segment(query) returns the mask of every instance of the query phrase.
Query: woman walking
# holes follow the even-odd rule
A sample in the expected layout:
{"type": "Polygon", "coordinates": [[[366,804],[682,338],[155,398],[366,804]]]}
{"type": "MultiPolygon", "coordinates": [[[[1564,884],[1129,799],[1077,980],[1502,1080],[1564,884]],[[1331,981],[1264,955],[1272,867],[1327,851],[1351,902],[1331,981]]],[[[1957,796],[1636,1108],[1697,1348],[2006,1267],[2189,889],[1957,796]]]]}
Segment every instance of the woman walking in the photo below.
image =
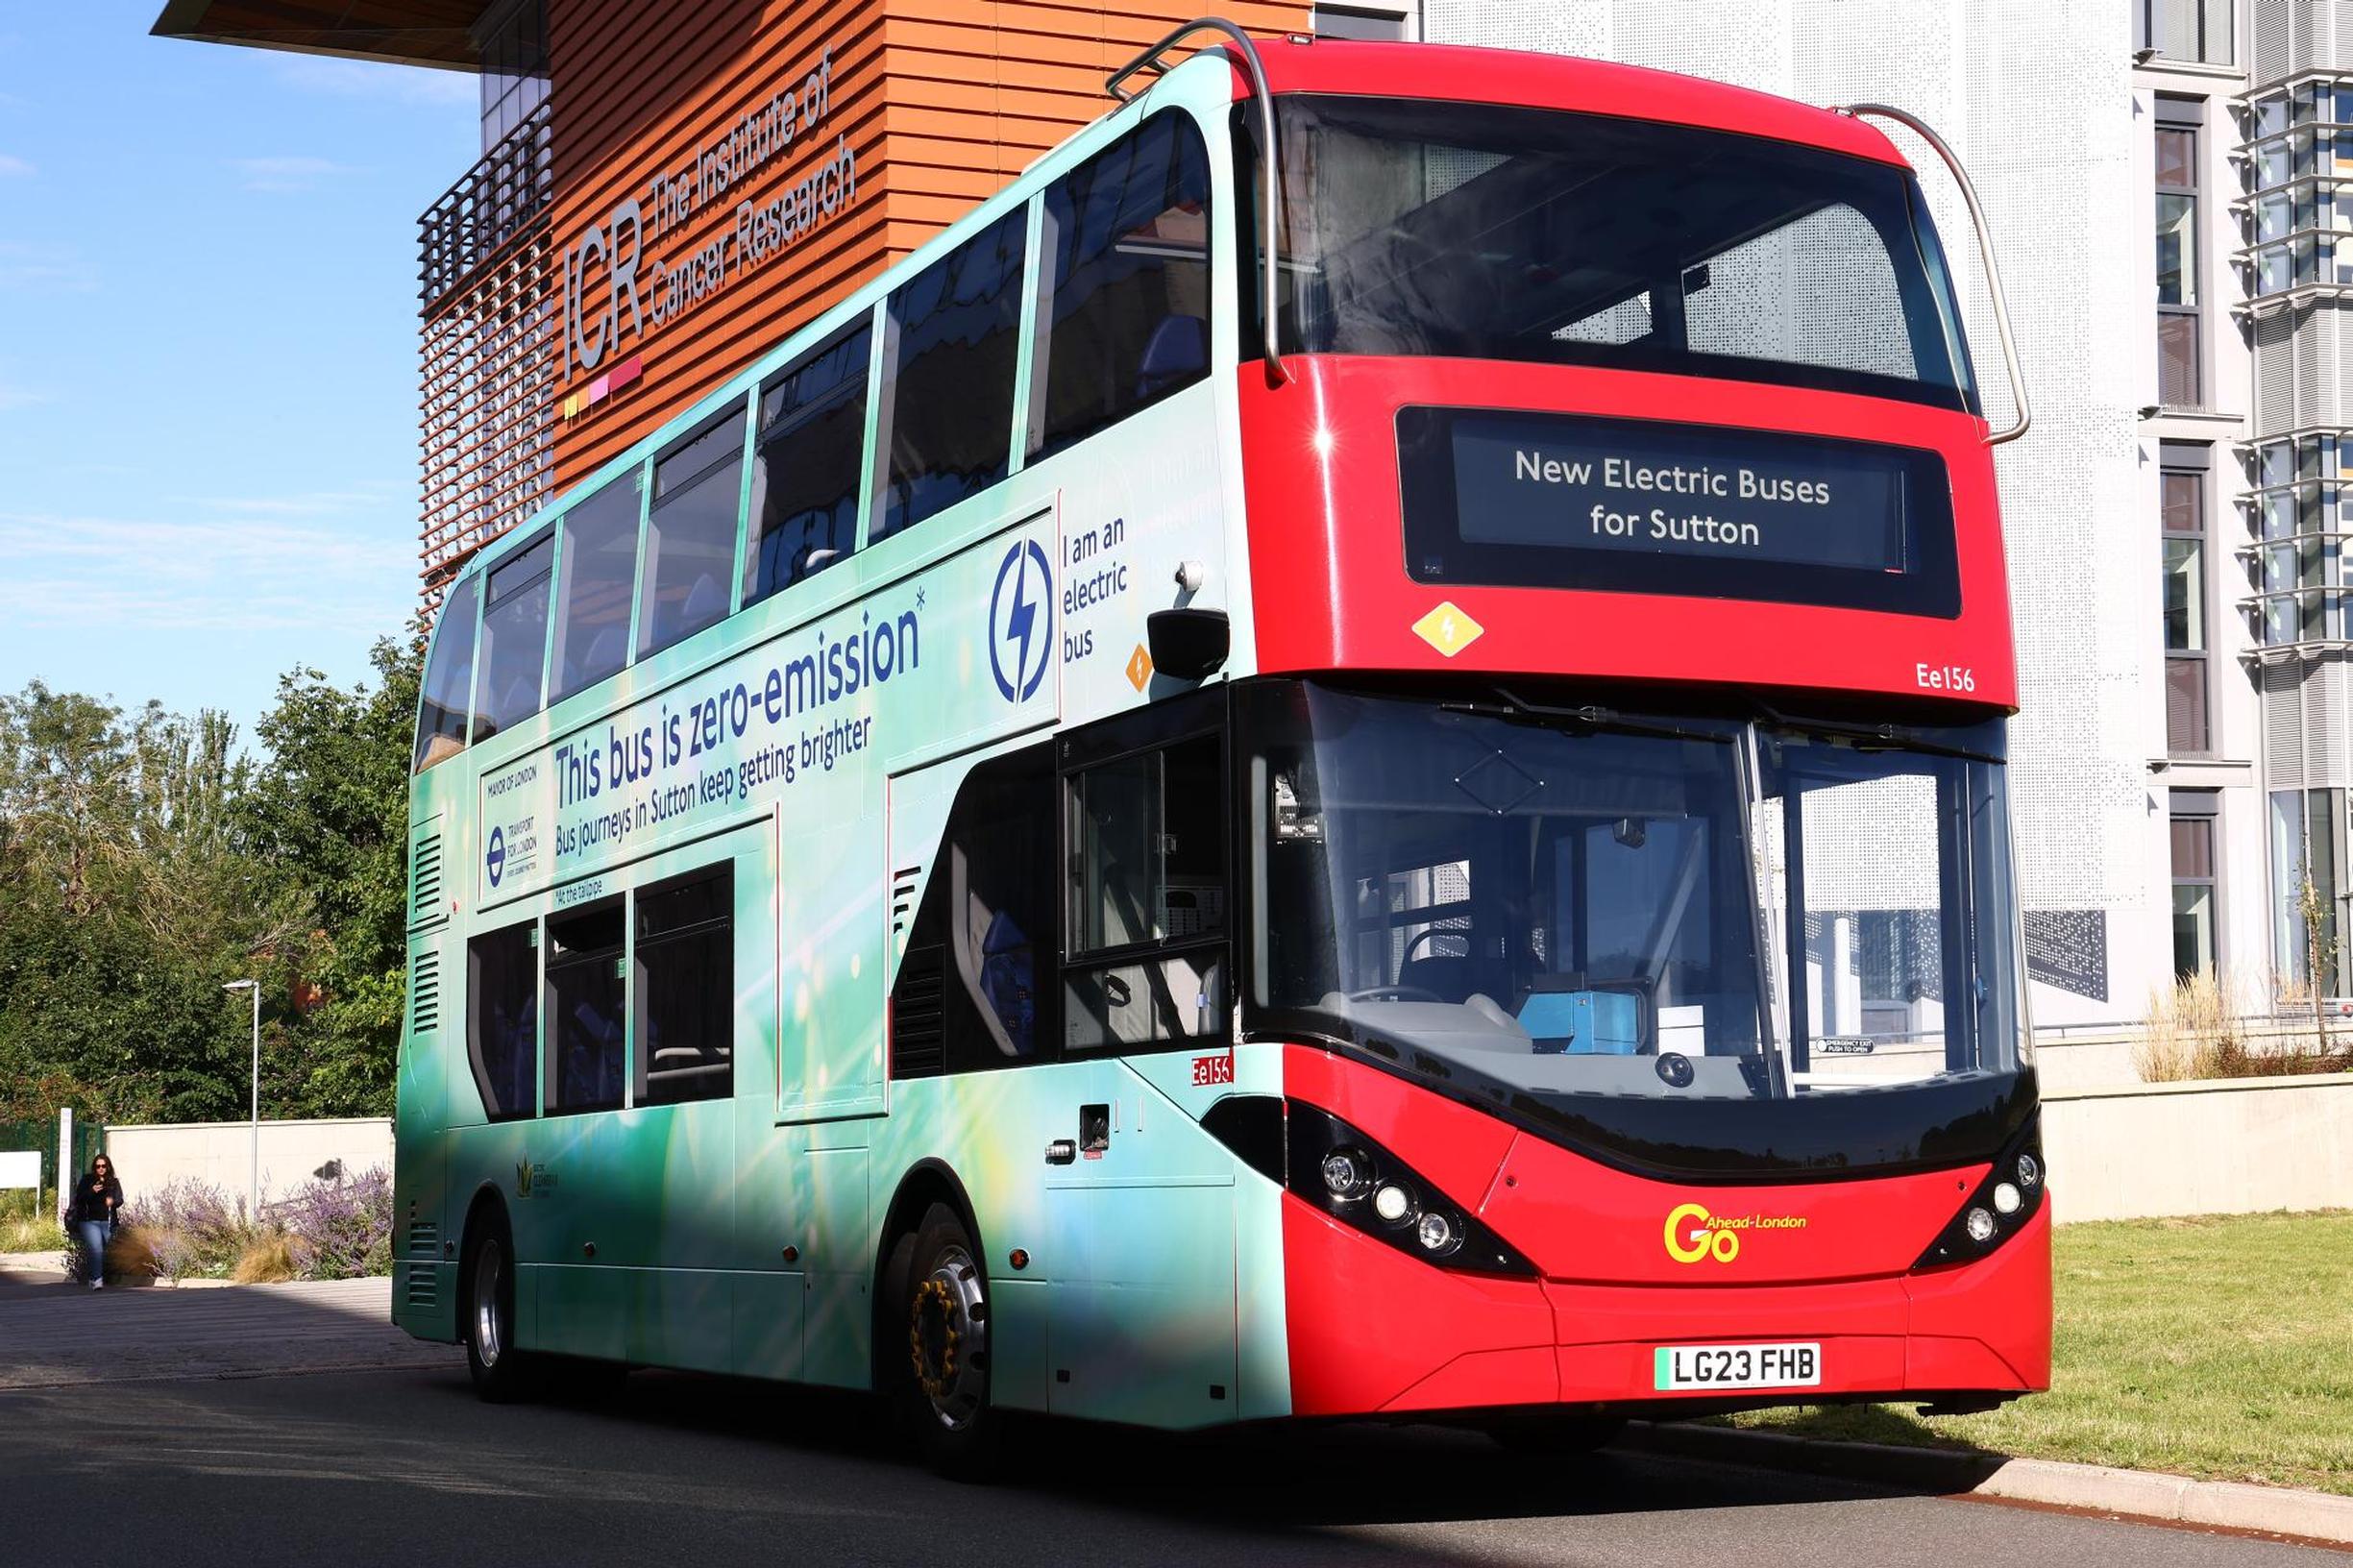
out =
{"type": "Polygon", "coordinates": [[[123,1202],[123,1190],[109,1158],[102,1154],[95,1157],[89,1171],[75,1185],[65,1218],[67,1230],[82,1249],[91,1289],[104,1288],[105,1250],[123,1202]]]}

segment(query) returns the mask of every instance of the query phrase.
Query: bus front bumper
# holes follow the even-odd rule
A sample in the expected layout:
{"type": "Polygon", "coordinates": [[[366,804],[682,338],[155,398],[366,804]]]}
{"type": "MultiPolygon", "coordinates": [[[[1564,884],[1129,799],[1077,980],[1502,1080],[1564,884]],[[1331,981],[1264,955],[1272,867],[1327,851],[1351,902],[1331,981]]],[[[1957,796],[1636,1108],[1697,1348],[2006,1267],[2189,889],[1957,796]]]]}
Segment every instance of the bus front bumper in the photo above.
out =
{"type": "Polygon", "coordinates": [[[1875,1400],[1957,1403],[2040,1391],[2049,1383],[2049,1205],[1993,1253],[1965,1264],[1885,1277],[1776,1285],[1656,1286],[1468,1275],[1431,1265],[1352,1231],[1287,1195],[1285,1243],[1292,1409],[1300,1416],[1459,1411],[1548,1405],[1655,1410],[1875,1400]],[[1670,1351],[1717,1346],[1815,1346],[1812,1381],[1735,1387],[1667,1387],[1670,1351]]]}

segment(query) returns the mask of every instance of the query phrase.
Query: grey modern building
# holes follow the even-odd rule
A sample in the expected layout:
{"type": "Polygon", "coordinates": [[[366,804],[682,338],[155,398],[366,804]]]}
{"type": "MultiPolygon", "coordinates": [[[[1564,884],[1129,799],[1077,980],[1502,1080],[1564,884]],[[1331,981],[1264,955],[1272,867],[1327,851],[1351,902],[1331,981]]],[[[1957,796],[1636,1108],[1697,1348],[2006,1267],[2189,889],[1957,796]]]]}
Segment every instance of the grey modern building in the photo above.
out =
{"type": "MultiPolygon", "coordinates": [[[[1327,31],[1571,52],[1696,74],[1826,105],[1876,99],[1920,112],[1960,149],[1990,211],[2036,411],[2033,432],[1999,453],[2024,706],[2014,735],[2014,794],[2039,1025],[2135,1019],[2176,972],[2209,968],[2250,1010],[2306,993],[2316,950],[2324,995],[2344,993],[2337,944],[2353,881],[2348,872],[2348,787],[2353,785],[2353,679],[2341,501],[2352,483],[2353,299],[2353,0],[1419,0],[1419,5],[1362,3],[1318,10],[1327,31]]],[[[1954,258],[1972,278],[1971,323],[1981,372],[2000,364],[1963,210],[1934,158],[1910,144],[1954,258]]]]}

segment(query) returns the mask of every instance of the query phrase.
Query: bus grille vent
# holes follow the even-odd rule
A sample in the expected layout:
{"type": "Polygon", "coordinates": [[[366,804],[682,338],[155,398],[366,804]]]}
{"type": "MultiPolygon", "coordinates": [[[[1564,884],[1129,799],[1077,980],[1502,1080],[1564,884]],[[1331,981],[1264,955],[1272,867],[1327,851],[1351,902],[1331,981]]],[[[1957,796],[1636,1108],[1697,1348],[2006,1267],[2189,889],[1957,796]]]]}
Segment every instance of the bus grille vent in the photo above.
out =
{"type": "Polygon", "coordinates": [[[904,939],[913,919],[919,890],[920,867],[899,869],[894,871],[892,893],[891,920],[894,936],[904,939]]]}
{"type": "Polygon", "coordinates": [[[893,993],[892,1013],[891,1071],[893,1078],[935,1077],[944,1071],[944,949],[935,943],[908,951],[893,993]]]}
{"type": "Polygon", "coordinates": [[[437,952],[429,949],[418,953],[412,958],[409,970],[410,1032],[412,1036],[432,1032],[437,1028],[440,986],[440,959],[437,952]]]}
{"type": "Polygon", "coordinates": [[[440,1248],[439,1227],[436,1222],[412,1220],[408,1226],[407,1252],[410,1257],[422,1259],[438,1259],[440,1248]]]}
{"type": "Polygon", "coordinates": [[[436,1305],[438,1273],[437,1268],[431,1263],[420,1261],[408,1267],[404,1299],[406,1305],[412,1308],[430,1308],[436,1305]]]}
{"type": "Polygon", "coordinates": [[[412,887],[410,922],[413,926],[430,920],[439,913],[442,888],[442,836],[437,830],[419,836],[412,847],[412,887]]]}

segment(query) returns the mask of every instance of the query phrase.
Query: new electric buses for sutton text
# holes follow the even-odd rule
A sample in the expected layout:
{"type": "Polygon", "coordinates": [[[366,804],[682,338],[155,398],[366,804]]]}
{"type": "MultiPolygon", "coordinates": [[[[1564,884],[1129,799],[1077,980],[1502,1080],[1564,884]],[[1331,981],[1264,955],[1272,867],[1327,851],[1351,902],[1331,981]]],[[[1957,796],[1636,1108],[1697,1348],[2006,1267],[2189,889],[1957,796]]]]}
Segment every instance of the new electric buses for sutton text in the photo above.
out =
{"type": "Polygon", "coordinates": [[[2047,1385],[2051,1275],[2003,780],[2014,670],[1991,453],[2026,417],[2004,327],[2016,423],[1990,428],[1921,184],[1868,106],[1832,111],[1666,74],[1523,53],[1243,37],[1203,22],[1114,77],[1116,110],[469,565],[448,591],[425,677],[412,817],[410,1012],[399,1076],[397,1320],[418,1336],[465,1342],[482,1392],[507,1398],[576,1358],[889,1390],[943,1466],[983,1464],[1007,1409],[1186,1429],[1288,1417],[1414,1414],[1554,1445],[1598,1441],[1622,1416],[1868,1398],[1977,1409],[2047,1385]],[[1164,69],[1165,51],[1208,33],[1222,45],[1164,69]]]}

